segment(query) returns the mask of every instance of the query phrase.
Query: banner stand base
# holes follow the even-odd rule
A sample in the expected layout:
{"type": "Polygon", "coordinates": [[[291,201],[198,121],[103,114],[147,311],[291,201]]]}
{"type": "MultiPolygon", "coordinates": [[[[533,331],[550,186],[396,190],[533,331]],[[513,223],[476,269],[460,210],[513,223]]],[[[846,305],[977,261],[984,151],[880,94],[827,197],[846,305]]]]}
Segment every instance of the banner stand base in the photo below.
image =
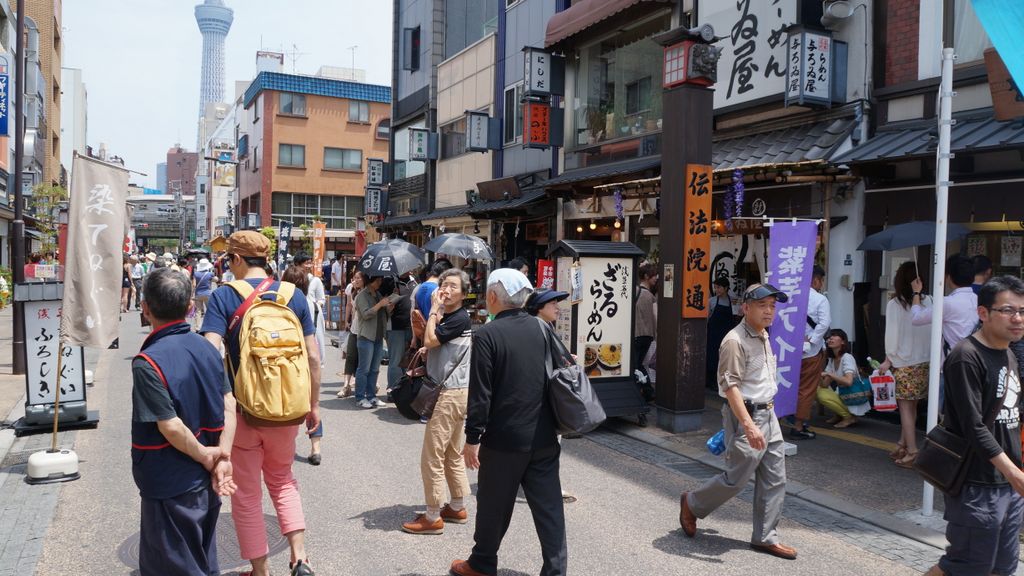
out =
{"type": "Polygon", "coordinates": [[[44,450],[33,453],[29,458],[25,480],[27,484],[44,484],[73,481],[80,478],[78,456],[73,450],[61,449],[59,450],[44,450]]]}
{"type": "MultiPolygon", "coordinates": [[[[15,436],[20,437],[34,434],[47,433],[53,433],[53,428],[52,420],[45,424],[33,424],[26,422],[24,416],[14,423],[15,436]]],[[[88,411],[86,419],[71,421],[61,421],[58,425],[58,431],[62,431],[97,428],[99,421],[99,411],[88,411]]]]}

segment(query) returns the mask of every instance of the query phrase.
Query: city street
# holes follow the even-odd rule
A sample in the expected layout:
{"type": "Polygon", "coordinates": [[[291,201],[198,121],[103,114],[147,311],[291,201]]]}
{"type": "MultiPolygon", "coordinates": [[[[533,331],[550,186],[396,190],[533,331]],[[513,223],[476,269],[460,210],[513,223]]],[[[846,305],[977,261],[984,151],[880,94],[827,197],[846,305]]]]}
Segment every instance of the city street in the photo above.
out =
{"type": "MultiPolygon", "coordinates": [[[[747,546],[750,529],[749,492],[700,523],[697,539],[687,540],[677,525],[678,493],[714,473],[713,468],[668,449],[653,446],[613,430],[653,433],[621,422],[582,438],[566,441],[562,461],[563,487],[580,498],[566,508],[571,573],[579,574],[742,574],[750,572],[800,574],[910,574],[923,572],[939,555],[941,550],[799,497],[789,496],[781,529],[785,542],[799,548],[799,560],[789,562],[754,553],[747,546]]],[[[472,524],[447,526],[444,536],[414,536],[400,532],[400,524],[423,508],[418,459],[423,426],[400,416],[394,408],[360,411],[351,400],[335,399],[340,358],[337,348],[329,348],[322,408],[327,428],[323,465],[317,468],[304,463],[309,444],[299,438],[295,469],[301,485],[308,526],[309,557],[320,575],[425,575],[444,574],[451,559],[466,556],[472,545],[472,524]]],[[[130,395],[130,361],[145,334],[132,313],[121,322],[121,349],[103,351],[96,362],[96,385],[90,390],[89,407],[102,413],[99,429],[62,434],[64,447],[73,442],[81,460],[81,480],[65,484],[30,487],[22,481],[26,454],[49,443],[49,435],[17,439],[0,472],[4,547],[0,549],[0,574],[78,575],[130,573],[138,527],[138,495],[130,474],[129,441],[130,395]],[[34,529],[24,540],[15,525],[34,529]]],[[[505,575],[536,574],[539,568],[539,549],[525,501],[520,500],[500,560],[505,575]]],[[[219,535],[222,569],[232,575],[245,565],[239,563],[226,503],[219,535]]],[[[275,573],[284,572],[288,558],[271,518],[275,573]]],[[[476,502],[468,502],[471,516],[476,502]]]]}

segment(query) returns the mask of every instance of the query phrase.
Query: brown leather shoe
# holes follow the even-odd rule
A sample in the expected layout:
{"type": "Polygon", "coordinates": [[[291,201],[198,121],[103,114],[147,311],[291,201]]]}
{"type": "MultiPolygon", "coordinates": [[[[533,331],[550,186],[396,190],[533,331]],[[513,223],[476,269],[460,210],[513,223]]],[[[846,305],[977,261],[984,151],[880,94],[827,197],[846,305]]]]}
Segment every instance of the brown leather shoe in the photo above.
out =
{"type": "Polygon", "coordinates": [[[466,524],[468,521],[468,514],[466,508],[464,507],[458,511],[453,510],[448,504],[445,504],[443,508],[441,509],[440,514],[441,519],[446,523],[466,524]]]}
{"type": "Polygon", "coordinates": [[[937,565],[935,565],[926,572],[924,576],[946,576],[945,572],[937,565]]]}
{"type": "Polygon", "coordinates": [[[683,492],[680,498],[680,506],[679,521],[684,533],[691,538],[695,536],[697,529],[697,519],[688,506],[687,500],[688,492],[683,492]]]}
{"type": "Polygon", "coordinates": [[[797,558],[797,551],[793,548],[779,543],[773,544],[752,544],[750,546],[753,550],[775,556],[783,559],[794,560],[797,558]]]}
{"type": "Polygon", "coordinates": [[[472,568],[467,560],[454,560],[451,565],[449,574],[453,576],[489,576],[472,568]]]}
{"type": "Polygon", "coordinates": [[[414,521],[403,523],[402,530],[411,534],[436,535],[443,534],[445,521],[439,517],[435,522],[430,522],[427,518],[425,514],[419,514],[414,521]]]}

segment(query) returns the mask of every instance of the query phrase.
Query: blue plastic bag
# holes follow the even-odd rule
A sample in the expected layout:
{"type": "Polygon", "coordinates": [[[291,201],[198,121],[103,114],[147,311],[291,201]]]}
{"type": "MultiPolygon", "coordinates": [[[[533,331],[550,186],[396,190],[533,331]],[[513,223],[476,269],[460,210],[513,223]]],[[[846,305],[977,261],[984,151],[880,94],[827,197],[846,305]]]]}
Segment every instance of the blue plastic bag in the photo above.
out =
{"type": "Polygon", "coordinates": [[[716,456],[725,452],[726,448],[724,440],[724,428],[707,440],[706,445],[709,451],[716,456]]]}

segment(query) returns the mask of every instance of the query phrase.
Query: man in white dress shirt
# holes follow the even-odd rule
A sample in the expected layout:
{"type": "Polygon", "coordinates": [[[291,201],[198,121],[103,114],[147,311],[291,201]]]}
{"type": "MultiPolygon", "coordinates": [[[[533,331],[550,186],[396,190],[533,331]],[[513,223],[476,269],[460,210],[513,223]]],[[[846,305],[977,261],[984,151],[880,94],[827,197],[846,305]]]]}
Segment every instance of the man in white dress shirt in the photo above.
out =
{"type": "Polygon", "coordinates": [[[831,322],[830,308],[827,298],[819,292],[824,288],[825,272],[822,267],[815,265],[813,269],[805,329],[805,341],[803,347],[803,359],[801,365],[797,408],[794,417],[794,425],[789,437],[800,440],[816,438],[816,434],[809,430],[808,423],[822,374],[827,362],[824,350],[824,336],[829,331],[831,322]]]}

